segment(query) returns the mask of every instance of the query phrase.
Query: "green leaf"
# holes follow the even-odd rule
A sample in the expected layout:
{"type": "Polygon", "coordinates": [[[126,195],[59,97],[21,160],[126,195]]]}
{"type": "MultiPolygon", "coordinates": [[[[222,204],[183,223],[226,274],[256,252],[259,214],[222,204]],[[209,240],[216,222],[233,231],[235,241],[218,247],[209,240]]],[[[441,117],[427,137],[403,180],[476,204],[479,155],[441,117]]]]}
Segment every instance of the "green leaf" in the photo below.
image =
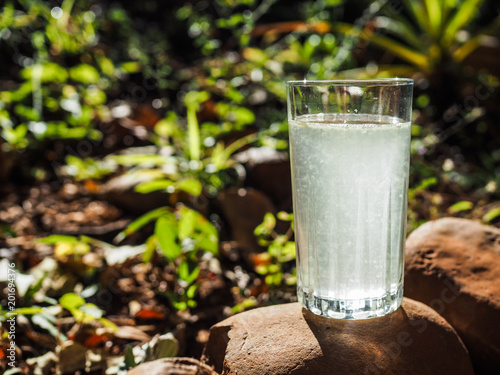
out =
{"type": "Polygon", "coordinates": [[[14,23],[15,17],[15,12],[13,4],[9,2],[4,5],[4,6],[1,13],[0,14],[0,30],[8,28],[14,23]]]}
{"type": "Polygon", "coordinates": [[[75,244],[79,242],[78,238],[74,236],[64,235],[50,235],[50,236],[43,238],[37,240],[38,243],[50,245],[55,245],[59,243],[66,243],[75,244]]]}
{"type": "Polygon", "coordinates": [[[280,262],[286,262],[291,261],[296,259],[296,246],[294,241],[289,241],[282,247],[281,252],[279,259],[280,262]]]}
{"type": "Polygon", "coordinates": [[[377,23],[379,29],[384,29],[400,38],[405,41],[417,50],[422,50],[424,46],[421,39],[420,35],[406,19],[400,18],[376,17],[377,23]]]}
{"type": "Polygon", "coordinates": [[[198,292],[199,286],[198,284],[193,284],[188,288],[186,292],[186,296],[191,299],[192,299],[195,297],[197,290],[198,292]]]}
{"type": "Polygon", "coordinates": [[[135,357],[133,353],[133,349],[132,346],[127,346],[125,350],[124,359],[125,364],[128,370],[136,366],[135,357]]]}
{"type": "Polygon", "coordinates": [[[488,223],[489,222],[493,221],[495,219],[500,216],[500,207],[495,207],[486,213],[482,218],[483,221],[488,223]]]}
{"type": "Polygon", "coordinates": [[[125,230],[118,234],[114,241],[120,242],[129,235],[137,231],[154,220],[160,217],[167,215],[174,215],[169,212],[168,207],[160,207],[145,214],[140,217],[129,224],[125,230]]]}
{"type": "Polygon", "coordinates": [[[171,301],[171,302],[175,309],[180,310],[178,311],[183,311],[187,309],[188,305],[186,302],[182,301],[171,301]]]}
{"type": "Polygon", "coordinates": [[[69,74],[71,79],[85,84],[94,84],[100,81],[100,77],[99,73],[93,66],[86,64],[81,64],[73,67],[69,70],[69,74]]]}
{"type": "Polygon", "coordinates": [[[413,50],[401,44],[386,37],[372,33],[367,32],[349,24],[338,23],[334,25],[334,29],[335,29],[347,35],[353,35],[377,45],[387,50],[396,56],[422,69],[425,69],[429,67],[429,58],[424,54],[413,50]]]}
{"type": "Polygon", "coordinates": [[[59,299],[59,303],[62,307],[67,309],[71,311],[71,310],[79,308],[85,304],[85,300],[81,297],[75,293],[66,293],[59,299]]]}
{"type": "Polygon", "coordinates": [[[196,243],[199,248],[205,251],[207,251],[215,255],[219,254],[218,253],[218,240],[217,236],[213,235],[204,235],[206,236],[201,236],[197,237],[197,241],[196,243]]]}
{"type": "Polygon", "coordinates": [[[462,211],[469,210],[473,208],[473,203],[469,201],[461,201],[454,204],[448,208],[448,212],[451,214],[454,214],[462,211]]]}
{"type": "Polygon", "coordinates": [[[107,158],[120,165],[128,166],[133,167],[151,167],[163,165],[166,163],[165,157],[161,155],[151,154],[126,154],[122,155],[111,155],[107,158]]]}
{"type": "Polygon", "coordinates": [[[488,25],[479,32],[475,34],[475,36],[457,48],[453,51],[452,55],[457,61],[461,61],[467,57],[471,53],[482,45],[482,41],[485,35],[493,35],[498,32],[498,30],[500,27],[500,15],[492,23],[488,25]]]}
{"type": "Polygon", "coordinates": [[[146,248],[143,254],[143,262],[146,263],[152,262],[151,261],[155,253],[156,247],[157,249],[158,244],[156,236],[152,235],[147,239],[145,244],[146,248]]]}
{"type": "Polygon", "coordinates": [[[24,68],[21,72],[21,77],[26,80],[34,80],[38,79],[44,83],[48,83],[52,82],[63,83],[67,80],[68,74],[65,68],[55,63],[51,62],[45,62],[42,64],[35,64],[31,66],[24,68]]]}
{"type": "Polygon", "coordinates": [[[181,137],[182,131],[178,124],[178,119],[177,115],[173,112],[168,112],[167,117],[157,122],[154,129],[157,134],[162,137],[181,137]]]}
{"type": "Polygon", "coordinates": [[[135,189],[138,193],[146,194],[154,191],[165,190],[174,184],[172,180],[166,179],[160,179],[158,180],[150,181],[142,183],[136,186],[135,189]]]}
{"type": "Polygon", "coordinates": [[[28,126],[24,123],[20,123],[17,127],[13,128],[10,127],[4,128],[1,135],[8,143],[16,147],[21,147],[21,148],[25,147],[28,143],[26,136],[28,130],[28,126]]]}
{"type": "Polygon", "coordinates": [[[204,234],[214,236],[218,238],[218,232],[217,230],[203,215],[196,211],[183,206],[183,210],[188,210],[192,211],[195,215],[196,217],[195,226],[197,231],[204,234]]]}
{"type": "Polygon", "coordinates": [[[409,48],[388,38],[374,34],[370,34],[363,32],[360,36],[361,38],[369,41],[387,50],[396,56],[420,68],[425,69],[429,67],[429,59],[426,54],[420,53],[409,48]]]}
{"type": "Polygon", "coordinates": [[[91,86],[86,91],[85,89],[83,99],[85,104],[95,107],[101,105],[105,103],[107,99],[105,92],[99,89],[95,86],[91,86]]]}
{"type": "Polygon", "coordinates": [[[12,311],[6,313],[5,315],[7,318],[18,314],[27,315],[32,315],[42,313],[45,311],[42,307],[34,306],[32,307],[18,308],[12,311]]]}
{"type": "Polygon", "coordinates": [[[258,48],[248,47],[243,50],[243,57],[247,60],[259,65],[263,65],[270,59],[266,52],[258,48]]]}
{"type": "Polygon", "coordinates": [[[242,312],[249,308],[256,306],[258,303],[258,301],[253,297],[249,297],[251,298],[246,299],[240,303],[236,305],[231,308],[231,311],[236,314],[237,313],[242,312]]]}
{"type": "Polygon", "coordinates": [[[160,217],[157,221],[155,227],[155,234],[157,238],[160,248],[165,256],[170,260],[172,260],[176,258],[180,255],[182,250],[180,246],[177,242],[177,224],[175,221],[167,219],[166,217],[160,217]]]}
{"type": "Polygon", "coordinates": [[[197,216],[196,212],[184,206],[181,210],[181,215],[178,224],[178,234],[180,241],[182,241],[193,236],[196,222],[197,216]]]}
{"type": "Polygon", "coordinates": [[[120,69],[126,73],[130,73],[129,74],[138,72],[141,70],[141,66],[139,63],[134,61],[129,61],[131,62],[126,62],[122,64],[121,63],[120,69]]]}
{"type": "Polygon", "coordinates": [[[195,264],[194,266],[187,261],[183,260],[180,264],[178,268],[178,273],[179,279],[184,281],[189,284],[191,284],[195,281],[199,274],[200,268],[195,264]]]}
{"type": "Polygon", "coordinates": [[[438,181],[437,178],[433,177],[425,179],[424,179],[416,189],[420,190],[424,190],[428,188],[429,187],[436,185],[438,181]]]}
{"type": "Polygon", "coordinates": [[[228,18],[221,18],[217,20],[217,26],[223,28],[233,28],[245,22],[245,19],[242,13],[237,13],[235,14],[234,14],[228,18]]]}
{"type": "Polygon", "coordinates": [[[285,211],[281,211],[277,213],[277,217],[279,220],[286,221],[292,221],[293,219],[293,213],[289,213],[285,211]]]}
{"type": "Polygon", "coordinates": [[[456,33],[464,27],[478,14],[479,8],[484,1],[485,0],[464,0],[457,9],[456,13],[451,17],[449,21],[446,25],[443,32],[442,43],[443,46],[449,46],[454,40],[456,36],[456,33]]]}
{"type": "Polygon", "coordinates": [[[274,229],[276,224],[276,220],[275,216],[271,213],[266,213],[264,217],[263,222],[255,228],[254,233],[257,236],[270,235],[274,229]]]}
{"type": "Polygon", "coordinates": [[[103,326],[103,327],[110,328],[114,331],[118,330],[118,328],[116,324],[105,318],[102,317],[97,319],[103,326]]]}
{"type": "Polygon", "coordinates": [[[237,126],[249,125],[255,122],[255,116],[253,112],[247,108],[228,104],[223,102],[219,102],[216,107],[217,112],[222,119],[226,121],[233,122],[237,126]]]}
{"type": "Polygon", "coordinates": [[[192,160],[200,160],[200,141],[199,126],[198,121],[195,113],[199,110],[200,104],[204,102],[209,99],[210,95],[208,92],[204,91],[199,92],[195,91],[191,91],[186,94],[184,101],[187,108],[187,124],[188,128],[187,135],[189,155],[192,160]]]}
{"type": "Polygon", "coordinates": [[[175,185],[176,189],[185,191],[186,192],[194,196],[199,196],[201,193],[203,188],[202,184],[199,180],[192,178],[188,178],[178,181],[175,185]]]}
{"type": "Polygon", "coordinates": [[[442,22],[442,6],[443,0],[424,0],[425,5],[426,9],[426,12],[428,16],[429,27],[434,37],[438,36],[441,30],[442,22]]]}
{"type": "Polygon", "coordinates": [[[96,54],[95,56],[98,63],[103,73],[109,76],[113,75],[114,73],[114,66],[112,61],[105,56],[103,55],[98,55],[96,54]]]}
{"type": "Polygon", "coordinates": [[[432,35],[432,31],[430,27],[429,22],[428,16],[421,1],[409,0],[405,0],[404,3],[410,12],[411,16],[414,18],[421,30],[428,33],[432,35]]]}
{"type": "Polygon", "coordinates": [[[23,119],[25,120],[32,121],[39,121],[40,119],[40,113],[34,108],[26,106],[21,104],[17,104],[14,108],[14,112],[23,119]]]}

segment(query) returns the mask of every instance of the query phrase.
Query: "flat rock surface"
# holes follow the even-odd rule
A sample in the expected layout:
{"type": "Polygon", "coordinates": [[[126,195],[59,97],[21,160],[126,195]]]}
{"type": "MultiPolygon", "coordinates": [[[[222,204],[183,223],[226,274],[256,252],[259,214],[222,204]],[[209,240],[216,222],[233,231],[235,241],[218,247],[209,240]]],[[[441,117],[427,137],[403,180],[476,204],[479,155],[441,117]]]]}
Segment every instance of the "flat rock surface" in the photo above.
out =
{"type": "Polygon", "coordinates": [[[494,227],[484,225],[465,219],[445,218],[435,221],[426,223],[414,231],[408,238],[406,243],[405,296],[421,301],[435,309],[453,326],[462,338],[470,353],[477,374],[488,374],[499,373],[500,365],[500,230],[494,227]]]}
{"type": "Polygon", "coordinates": [[[178,358],[166,358],[143,363],[127,372],[127,375],[219,375],[213,371],[210,367],[193,358],[184,358],[180,357],[178,358]]]}
{"type": "Polygon", "coordinates": [[[384,317],[359,321],[330,319],[315,315],[302,308],[298,303],[285,304],[256,309],[233,316],[213,326],[201,360],[214,367],[215,371],[225,375],[272,375],[291,374],[295,375],[380,374],[430,375],[435,374],[473,375],[472,367],[467,351],[455,331],[441,316],[424,304],[405,298],[400,309],[384,317]]]}

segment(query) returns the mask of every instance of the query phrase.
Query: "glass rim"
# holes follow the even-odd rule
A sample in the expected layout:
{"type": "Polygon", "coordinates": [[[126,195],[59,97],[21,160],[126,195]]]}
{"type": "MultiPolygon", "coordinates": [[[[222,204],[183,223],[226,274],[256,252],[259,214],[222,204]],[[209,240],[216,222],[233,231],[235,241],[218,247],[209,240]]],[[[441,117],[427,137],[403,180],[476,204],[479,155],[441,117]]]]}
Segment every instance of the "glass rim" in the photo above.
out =
{"type": "Polygon", "coordinates": [[[393,78],[363,79],[345,79],[323,80],[291,80],[286,82],[287,86],[299,87],[316,86],[394,86],[413,85],[415,80],[408,78],[401,78],[395,77],[393,78]]]}

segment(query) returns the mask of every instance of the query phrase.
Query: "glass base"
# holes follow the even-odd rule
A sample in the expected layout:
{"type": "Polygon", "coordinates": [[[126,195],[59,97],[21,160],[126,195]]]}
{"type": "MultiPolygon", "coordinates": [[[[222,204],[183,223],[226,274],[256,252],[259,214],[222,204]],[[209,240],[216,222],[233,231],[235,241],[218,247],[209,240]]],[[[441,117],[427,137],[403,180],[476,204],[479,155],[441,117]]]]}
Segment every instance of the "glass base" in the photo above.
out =
{"type": "Polygon", "coordinates": [[[299,302],[308,310],[315,314],[330,318],[355,320],[358,319],[367,319],[379,317],[386,315],[396,310],[401,305],[403,297],[403,290],[402,286],[397,292],[389,293],[382,297],[356,300],[344,299],[336,299],[321,297],[305,291],[300,287],[298,287],[297,294],[299,302]]]}

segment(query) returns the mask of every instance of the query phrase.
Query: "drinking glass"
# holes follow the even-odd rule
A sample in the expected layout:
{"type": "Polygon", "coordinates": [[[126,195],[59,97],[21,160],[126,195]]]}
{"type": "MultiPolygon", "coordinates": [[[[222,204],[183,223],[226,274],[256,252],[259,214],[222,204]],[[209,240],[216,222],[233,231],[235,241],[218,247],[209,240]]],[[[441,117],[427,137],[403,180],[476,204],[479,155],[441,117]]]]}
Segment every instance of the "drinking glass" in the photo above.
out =
{"type": "Polygon", "coordinates": [[[413,80],[409,79],[392,78],[372,80],[295,81],[287,82],[287,94],[296,250],[297,254],[297,288],[298,298],[302,305],[315,314],[342,319],[364,319],[386,315],[399,307],[403,297],[403,276],[410,147],[413,80]]]}

